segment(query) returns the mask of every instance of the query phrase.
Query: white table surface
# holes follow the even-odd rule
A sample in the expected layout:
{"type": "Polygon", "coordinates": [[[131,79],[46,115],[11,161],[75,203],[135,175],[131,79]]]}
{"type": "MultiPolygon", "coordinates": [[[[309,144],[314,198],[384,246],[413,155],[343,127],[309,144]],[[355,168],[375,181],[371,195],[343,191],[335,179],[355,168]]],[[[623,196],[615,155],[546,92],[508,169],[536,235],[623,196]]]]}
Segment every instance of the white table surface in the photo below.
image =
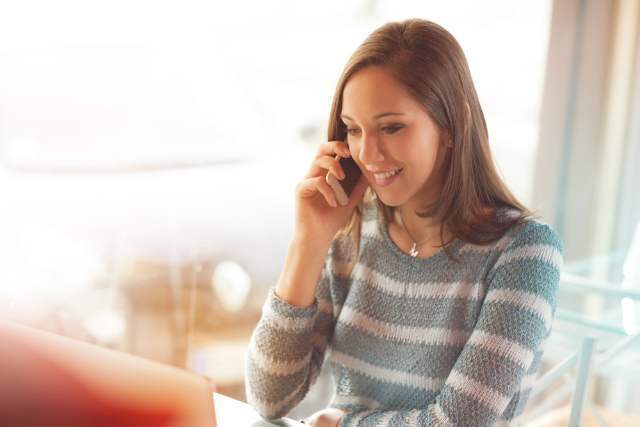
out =
{"type": "Polygon", "coordinates": [[[306,425],[293,420],[285,418],[274,422],[270,422],[260,417],[256,411],[252,407],[245,403],[215,392],[213,396],[217,422],[217,427],[242,427],[246,426],[257,427],[280,426],[293,427],[306,425]]]}

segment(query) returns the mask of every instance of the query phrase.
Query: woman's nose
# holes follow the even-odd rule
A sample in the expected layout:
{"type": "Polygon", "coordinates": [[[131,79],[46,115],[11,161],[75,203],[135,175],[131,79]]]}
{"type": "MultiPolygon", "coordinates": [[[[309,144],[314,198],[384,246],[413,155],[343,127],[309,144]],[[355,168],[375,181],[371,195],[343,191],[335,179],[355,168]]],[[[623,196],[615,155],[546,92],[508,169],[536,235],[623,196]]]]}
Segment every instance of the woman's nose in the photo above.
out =
{"type": "Polygon", "coordinates": [[[383,154],[380,150],[379,141],[375,134],[369,135],[363,134],[361,143],[360,156],[360,162],[367,164],[374,164],[383,160],[384,160],[383,154]]]}

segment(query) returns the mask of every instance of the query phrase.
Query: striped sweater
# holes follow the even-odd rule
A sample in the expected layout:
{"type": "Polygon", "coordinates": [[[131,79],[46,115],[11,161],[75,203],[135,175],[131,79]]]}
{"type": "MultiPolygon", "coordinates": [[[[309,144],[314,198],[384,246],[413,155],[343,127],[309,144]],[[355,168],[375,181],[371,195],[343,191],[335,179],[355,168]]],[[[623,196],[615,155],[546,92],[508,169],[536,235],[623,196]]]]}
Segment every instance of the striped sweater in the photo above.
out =
{"type": "MultiPolygon", "coordinates": [[[[247,401],[265,418],[274,419],[284,416],[302,400],[324,364],[330,368],[336,387],[330,406],[346,410],[339,426],[468,426],[515,425],[526,404],[542,356],[542,344],[549,335],[554,314],[562,260],[563,244],[557,233],[548,225],[535,219],[514,226],[497,242],[482,247],[455,239],[448,248],[462,262],[456,263],[441,250],[425,260],[413,258],[400,250],[390,238],[386,225],[373,206],[364,209],[360,247],[354,269],[348,274],[348,267],[355,254],[347,237],[335,239],[328,253],[317,289],[315,304],[305,308],[295,308],[270,291],[259,322],[252,336],[246,357],[247,401]]],[[[504,219],[515,212],[503,208],[497,212],[504,219]]]]}

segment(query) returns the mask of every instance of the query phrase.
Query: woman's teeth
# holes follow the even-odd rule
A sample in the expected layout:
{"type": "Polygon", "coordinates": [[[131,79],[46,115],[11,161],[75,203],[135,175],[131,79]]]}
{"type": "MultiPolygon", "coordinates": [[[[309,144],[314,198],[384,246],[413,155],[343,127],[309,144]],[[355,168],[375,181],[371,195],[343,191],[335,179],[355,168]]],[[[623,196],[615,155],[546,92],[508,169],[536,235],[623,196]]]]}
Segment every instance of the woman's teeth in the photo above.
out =
{"type": "Polygon", "coordinates": [[[375,173],[373,174],[376,179],[385,179],[395,175],[401,171],[403,169],[399,169],[395,170],[382,173],[375,173]]]}

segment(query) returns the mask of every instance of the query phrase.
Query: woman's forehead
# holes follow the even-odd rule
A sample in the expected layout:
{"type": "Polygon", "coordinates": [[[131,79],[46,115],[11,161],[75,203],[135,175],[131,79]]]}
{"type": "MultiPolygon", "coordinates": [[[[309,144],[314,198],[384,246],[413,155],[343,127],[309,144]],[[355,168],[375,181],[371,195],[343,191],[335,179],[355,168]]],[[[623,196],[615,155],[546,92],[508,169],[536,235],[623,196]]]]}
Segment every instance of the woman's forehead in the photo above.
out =
{"type": "Polygon", "coordinates": [[[354,74],[347,82],[343,90],[342,109],[341,114],[354,119],[371,119],[381,114],[390,112],[410,114],[420,107],[409,94],[405,87],[383,69],[379,67],[368,67],[354,74]]]}

